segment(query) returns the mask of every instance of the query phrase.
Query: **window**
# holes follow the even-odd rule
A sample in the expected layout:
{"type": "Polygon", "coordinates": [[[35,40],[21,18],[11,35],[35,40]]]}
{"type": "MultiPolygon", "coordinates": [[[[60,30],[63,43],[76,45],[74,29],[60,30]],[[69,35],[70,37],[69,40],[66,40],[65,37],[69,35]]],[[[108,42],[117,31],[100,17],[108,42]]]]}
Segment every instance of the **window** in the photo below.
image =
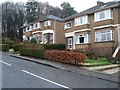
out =
{"type": "Polygon", "coordinates": [[[38,22],[37,25],[38,27],[36,28],[40,28],[40,22],[38,22]]]}
{"type": "Polygon", "coordinates": [[[71,21],[67,22],[66,22],[64,27],[65,29],[73,27],[72,26],[72,25],[71,21]]]}
{"type": "Polygon", "coordinates": [[[33,24],[33,29],[36,29],[36,24],[33,24]]]}
{"type": "Polygon", "coordinates": [[[51,21],[47,20],[49,21],[45,21],[44,23],[44,26],[51,26],[51,21]]]}
{"type": "Polygon", "coordinates": [[[35,24],[35,28],[39,27],[38,26],[38,24],[35,24]]]}
{"type": "Polygon", "coordinates": [[[88,22],[88,16],[86,15],[87,16],[83,16],[81,17],[75,18],[75,26],[85,24],[89,23],[88,22]]]}
{"type": "Polygon", "coordinates": [[[76,35],[76,44],[87,43],[88,43],[88,34],[79,34],[81,35],[76,35]]]}
{"type": "Polygon", "coordinates": [[[29,31],[29,26],[27,26],[26,29],[26,31],[29,31]]]}
{"type": "Polygon", "coordinates": [[[107,41],[112,41],[113,39],[113,34],[112,30],[107,30],[109,31],[102,31],[96,32],[96,42],[107,41]]]}
{"type": "Polygon", "coordinates": [[[98,21],[107,19],[111,19],[112,17],[112,11],[110,10],[106,10],[104,11],[100,11],[102,12],[95,13],[95,21],[98,21]]]}
{"type": "Polygon", "coordinates": [[[32,25],[29,26],[30,30],[32,30],[32,25]]]}
{"type": "Polygon", "coordinates": [[[26,30],[27,29],[23,28],[23,32],[26,32],[26,30]]]}

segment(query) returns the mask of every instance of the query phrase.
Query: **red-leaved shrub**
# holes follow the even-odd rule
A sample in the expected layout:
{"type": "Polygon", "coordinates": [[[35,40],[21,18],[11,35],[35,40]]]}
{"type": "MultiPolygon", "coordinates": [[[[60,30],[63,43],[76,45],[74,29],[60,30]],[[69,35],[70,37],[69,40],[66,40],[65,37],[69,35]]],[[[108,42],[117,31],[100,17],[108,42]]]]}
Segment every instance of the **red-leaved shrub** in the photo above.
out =
{"type": "Polygon", "coordinates": [[[80,64],[84,64],[86,56],[84,53],[77,52],[71,51],[60,51],[56,50],[52,50],[50,51],[46,51],[44,54],[44,58],[50,60],[54,61],[58,61],[64,63],[77,65],[80,64]]]}

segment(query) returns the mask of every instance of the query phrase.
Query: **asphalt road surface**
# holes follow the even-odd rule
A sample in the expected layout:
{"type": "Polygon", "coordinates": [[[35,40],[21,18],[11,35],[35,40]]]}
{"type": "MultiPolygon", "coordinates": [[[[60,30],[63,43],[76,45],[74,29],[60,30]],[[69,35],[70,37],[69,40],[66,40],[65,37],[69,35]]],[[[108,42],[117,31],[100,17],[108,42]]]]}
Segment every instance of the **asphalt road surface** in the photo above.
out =
{"type": "Polygon", "coordinates": [[[113,82],[104,80],[103,79],[99,79],[94,77],[85,76],[77,73],[69,72],[58,69],[52,67],[39,64],[33,62],[27,61],[20,59],[9,56],[7,53],[3,53],[2,56],[2,60],[0,60],[0,63],[2,63],[2,88],[64,88],[68,89],[75,88],[118,88],[118,83],[113,82]]]}

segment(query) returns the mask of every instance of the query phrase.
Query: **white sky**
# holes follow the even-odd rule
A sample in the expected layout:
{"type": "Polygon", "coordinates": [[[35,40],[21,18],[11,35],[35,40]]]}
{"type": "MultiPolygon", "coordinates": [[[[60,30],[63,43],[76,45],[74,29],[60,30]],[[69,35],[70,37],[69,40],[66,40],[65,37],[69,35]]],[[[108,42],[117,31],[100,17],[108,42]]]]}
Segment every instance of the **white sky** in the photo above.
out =
{"type": "MultiPolygon", "coordinates": [[[[60,7],[61,3],[65,2],[69,2],[72,7],[74,7],[74,9],[78,12],[80,12],[91,7],[92,7],[96,5],[98,0],[39,0],[37,1],[45,2],[49,2],[49,4],[53,6],[57,6],[60,7]]],[[[13,2],[11,1],[16,2],[25,2],[29,0],[0,0],[0,4],[2,2],[8,1],[13,2]]],[[[101,0],[99,1],[105,2],[114,1],[112,0],[101,0]]]]}

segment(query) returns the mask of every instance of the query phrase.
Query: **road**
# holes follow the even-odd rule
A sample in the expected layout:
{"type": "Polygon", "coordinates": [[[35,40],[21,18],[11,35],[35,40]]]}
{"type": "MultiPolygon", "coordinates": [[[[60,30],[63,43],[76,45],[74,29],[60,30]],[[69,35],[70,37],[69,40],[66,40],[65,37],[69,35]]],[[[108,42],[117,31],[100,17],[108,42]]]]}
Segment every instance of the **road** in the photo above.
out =
{"type": "Polygon", "coordinates": [[[2,56],[2,60],[0,60],[0,63],[2,63],[2,88],[63,88],[67,89],[76,88],[118,88],[118,83],[113,82],[104,80],[103,79],[99,79],[94,77],[85,76],[77,73],[64,71],[59,69],[54,68],[52,67],[39,64],[33,62],[27,61],[20,59],[9,56],[7,53],[3,53],[2,56]]]}

